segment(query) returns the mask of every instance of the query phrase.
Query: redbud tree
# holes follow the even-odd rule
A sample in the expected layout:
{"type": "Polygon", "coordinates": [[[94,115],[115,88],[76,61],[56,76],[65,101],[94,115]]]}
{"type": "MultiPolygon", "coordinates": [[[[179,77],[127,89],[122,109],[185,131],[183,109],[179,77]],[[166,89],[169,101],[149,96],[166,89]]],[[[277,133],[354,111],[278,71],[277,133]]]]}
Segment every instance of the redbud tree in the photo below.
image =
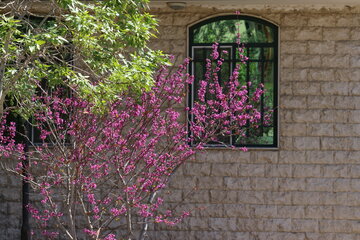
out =
{"type": "Polygon", "coordinates": [[[108,104],[106,111],[97,111],[92,103],[79,97],[74,94],[70,97],[58,89],[50,94],[45,91],[33,98],[40,106],[34,115],[32,124],[40,133],[41,144],[32,144],[25,153],[25,144],[15,142],[16,130],[15,123],[6,124],[6,114],[0,128],[0,156],[19,160],[18,168],[10,170],[21,176],[32,185],[33,193],[38,196],[27,208],[38,225],[33,235],[38,238],[55,239],[60,234],[62,238],[75,240],[85,237],[98,240],[133,239],[144,239],[149,223],[174,225],[191,213],[185,212],[176,214],[170,210],[164,209],[164,201],[158,193],[167,186],[170,178],[183,163],[210,142],[220,142],[221,137],[234,134],[246,137],[244,133],[246,128],[255,127],[261,116],[257,109],[260,97],[263,93],[262,86],[249,93],[250,83],[239,83],[238,78],[240,66],[236,66],[230,78],[225,85],[219,85],[218,76],[223,60],[219,56],[218,44],[214,44],[211,59],[207,59],[206,74],[199,84],[196,100],[191,108],[185,108],[184,101],[188,84],[193,84],[193,76],[187,74],[188,59],[174,71],[165,66],[161,67],[154,79],[155,84],[150,91],[144,91],[140,96],[129,89],[118,95],[118,100],[108,104]],[[25,157],[30,160],[30,166],[22,166],[21,161],[25,157]],[[187,116],[187,121],[182,120],[181,116],[187,116]],[[28,174],[23,176],[24,167],[28,174]]]}

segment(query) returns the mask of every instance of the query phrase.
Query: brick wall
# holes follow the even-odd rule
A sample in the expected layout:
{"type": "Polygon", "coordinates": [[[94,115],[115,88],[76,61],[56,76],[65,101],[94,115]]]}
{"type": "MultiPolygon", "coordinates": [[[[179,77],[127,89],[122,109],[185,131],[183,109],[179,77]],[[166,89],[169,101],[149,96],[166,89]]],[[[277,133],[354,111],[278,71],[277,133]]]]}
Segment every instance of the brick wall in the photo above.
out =
{"type": "MultiPolygon", "coordinates": [[[[279,149],[270,151],[252,150],[245,152],[226,150],[209,150],[184,165],[172,180],[171,187],[172,195],[168,198],[173,202],[184,201],[182,208],[193,209],[193,215],[183,223],[173,228],[157,227],[153,233],[154,239],[200,239],[289,240],[335,240],[360,239],[360,56],[360,9],[347,7],[342,9],[310,8],[293,8],[275,8],[239,9],[244,14],[248,14],[267,19],[279,25],[280,33],[280,145],[279,149]]],[[[202,7],[190,7],[181,11],[173,11],[169,9],[154,9],[153,13],[160,19],[159,36],[152,45],[177,56],[179,60],[185,58],[187,41],[186,30],[188,25],[211,15],[225,13],[232,13],[238,9],[224,10],[202,7]]]]}
{"type": "MultiPolygon", "coordinates": [[[[295,9],[278,7],[274,9],[264,7],[255,9],[240,9],[243,14],[249,14],[267,19],[279,25],[281,35],[280,40],[280,145],[279,149],[270,151],[252,150],[245,152],[226,150],[208,150],[187,163],[179,170],[172,180],[167,198],[173,204],[183,201],[181,208],[192,209],[193,214],[182,223],[172,228],[157,226],[150,234],[154,239],[209,240],[237,240],[355,240],[360,238],[360,56],[360,8],[326,9],[299,8],[295,9]]],[[[211,15],[225,13],[231,13],[239,9],[219,10],[213,8],[189,7],[184,10],[175,12],[169,9],[154,9],[153,13],[160,19],[159,37],[153,40],[153,47],[162,49],[177,56],[180,62],[186,55],[186,26],[211,15]]],[[[0,172],[0,239],[20,239],[21,203],[21,182],[0,172]]]]}

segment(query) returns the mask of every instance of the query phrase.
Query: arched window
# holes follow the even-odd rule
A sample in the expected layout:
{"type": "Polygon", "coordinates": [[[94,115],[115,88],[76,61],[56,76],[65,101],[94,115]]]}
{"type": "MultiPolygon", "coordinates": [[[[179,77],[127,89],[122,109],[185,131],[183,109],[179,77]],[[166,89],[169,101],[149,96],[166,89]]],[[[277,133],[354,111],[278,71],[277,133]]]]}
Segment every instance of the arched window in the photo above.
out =
{"type": "Polygon", "coordinates": [[[263,82],[265,89],[265,93],[262,97],[259,111],[263,113],[259,128],[246,130],[246,138],[238,136],[226,136],[221,141],[234,146],[263,147],[277,147],[278,141],[278,119],[277,115],[278,105],[278,30],[277,26],[269,22],[254,17],[238,15],[228,15],[208,19],[196,24],[189,28],[189,55],[192,60],[190,67],[190,71],[195,77],[194,83],[190,85],[189,98],[189,105],[192,106],[197,88],[197,83],[204,77],[205,69],[205,59],[209,57],[212,50],[211,46],[215,42],[219,43],[220,50],[225,50],[229,53],[223,57],[225,60],[222,66],[220,74],[220,81],[226,81],[240,59],[237,49],[239,45],[237,40],[239,33],[241,45],[244,47],[244,55],[248,57],[246,64],[242,66],[240,71],[239,80],[244,83],[250,81],[254,87],[263,82]],[[264,119],[267,115],[271,119],[264,119]],[[273,114],[266,115],[269,111],[273,114]]]}

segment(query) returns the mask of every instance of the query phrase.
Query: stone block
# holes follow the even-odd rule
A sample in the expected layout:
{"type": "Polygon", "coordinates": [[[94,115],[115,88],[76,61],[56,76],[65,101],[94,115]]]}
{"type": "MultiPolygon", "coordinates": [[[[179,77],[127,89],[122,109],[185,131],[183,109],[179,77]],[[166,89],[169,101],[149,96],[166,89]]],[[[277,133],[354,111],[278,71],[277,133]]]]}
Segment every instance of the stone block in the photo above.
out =
{"type": "Polygon", "coordinates": [[[318,222],[320,223],[319,227],[319,231],[321,232],[336,233],[350,233],[352,230],[352,226],[350,222],[345,220],[322,220],[318,222]]]}
{"type": "Polygon", "coordinates": [[[328,69],[318,68],[316,69],[309,69],[309,74],[308,72],[309,80],[312,81],[334,81],[335,79],[335,70],[333,69],[328,69]]]}
{"type": "Polygon", "coordinates": [[[302,41],[313,40],[322,40],[323,38],[323,28],[319,27],[297,27],[296,29],[295,27],[294,40],[302,41]]]}
{"type": "Polygon", "coordinates": [[[306,162],[310,164],[330,164],[335,163],[334,158],[334,152],[332,151],[307,151],[306,154],[306,162]]]}
{"type": "Polygon", "coordinates": [[[279,181],[279,190],[282,191],[286,192],[293,191],[304,191],[306,186],[305,181],[305,179],[301,178],[280,178],[279,181]]]}
{"type": "Polygon", "coordinates": [[[347,177],[348,175],[348,170],[347,165],[326,165],[322,167],[324,168],[323,169],[324,177],[329,178],[340,178],[347,177]]]}
{"type": "Polygon", "coordinates": [[[314,232],[318,232],[319,226],[318,222],[317,220],[305,219],[293,219],[292,222],[292,231],[297,232],[307,232],[305,233],[314,232]]]}
{"type": "Polygon", "coordinates": [[[331,40],[335,41],[344,40],[349,40],[350,38],[350,28],[324,28],[323,31],[323,39],[326,40],[331,40]]]}
{"type": "Polygon", "coordinates": [[[266,204],[275,205],[290,205],[291,203],[291,192],[274,192],[266,191],[268,192],[264,192],[264,199],[266,204]]]}
{"type": "Polygon", "coordinates": [[[183,171],[185,176],[189,175],[190,176],[209,176],[210,174],[211,166],[210,164],[202,163],[194,163],[186,162],[183,166],[183,171]]]}
{"type": "Polygon", "coordinates": [[[309,20],[310,22],[309,16],[305,16],[301,14],[285,14],[287,15],[283,15],[281,19],[281,26],[286,26],[286,27],[290,26],[295,27],[302,26],[306,26],[308,22],[309,20]]]}
{"type": "Polygon", "coordinates": [[[228,163],[224,164],[220,163],[213,163],[212,166],[211,171],[211,175],[214,176],[230,176],[234,177],[238,175],[238,171],[240,164],[232,163],[228,163]]]}
{"type": "Polygon", "coordinates": [[[241,178],[225,177],[224,180],[225,185],[225,189],[234,190],[251,190],[252,188],[250,178],[241,178]]]}
{"type": "Polygon", "coordinates": [[[209,218],[209,230],[222,231],[236,231],[238,227],[237,225],[236,218],[209,218]]]}
{"type": "Polygon", "coordinates": [[[254,210],[255,210],[254,214],[255,218],[277,218],[277,206],[273,205],[255,205],[254,210]]]}
{"type": "Polygon", "coordinates": [[[358,41],[337,41],[336,44],[336,53],[339,54],[346,54],[351,56],[354,55],[359,55],[360,53],[360,45],[358,41]]]}
{"type": "Polygon", "coordinates": [[[306,218],[315,219],[332,219],[333,215],[333,207],[331,206],[307,206],[305,209],[305,216],[306,218]]]}
{"type": "Polygon", "coordinates": [[[238,194],[238,202],[244,204],[264,204],[264,192],[262,191],[239,191],[238,194]]]}
{"type": "Polygon", "coordinates": [[[306,55],[296,55],[293,60],[294,62],[294,67],[297,68],[318,68],[322,66],[322,63],[320,55],[310,55],[312,56],[306,55]]]}
{"type": "Polygon", "coordinates": [[[347,55],[345,55],[341,54],[343,55],[338,55],[322,56],[321,59],[321,66],[324,68],[349,68],[350,64],[350,57],[347,55]]]}
{"type": "Polygon", "coordinates": [[[321,84],[321,93],[324,95],[348,95],[349,93],[349,86],[347,82],[325,82],[321,84]]]}
{"type": "Polygon", "coordinates": [[[229,191],[215,190],[211,190],[210,193],[210,199],[211,203],[236,203],[237,201],[237,199],[238,191],[229,191]]]}
{"type": "Polygon", "coordinates": [[[356,56],[352,56],[351,58],[350,56],[350,67],[353,68],[360,68],[360,57],[356,56]]]}
{"type": "Polygon", "coordinates": [[[313,205],[319,205],[321,200],[321,195],[318,193],[320,192],[292,192],[292,203],[295,205],[300,205],[304,206],[313,205]]]}
{"type": "Polygon", "coordinates": [[[273,165],[266,166],[265,175],[267,177],[278,177],[282,178],[287,177],[291,177],[292,173],[292,165],[286,164],[271,164],[273,165]]]}
{"type": "Polygon", "coordinates": [[[254,154],[252,163],[277,163],[278,161],[278,151],[267,151],[265,152],[255,152],[254,151],[253,156],[254,154]]]}
{"type": "Polygon", "coordinates": [[[264,177],[265,175],[265,165],[263,164],[240,164],[239,169],[238,176],[245,177],[264,177]]]}
{"type": "Polygon", "coordinates": [[[318,137],[295,137],[293,138],[294,144],[294,149],[299,150],[319,150],[320,148],[320,138],[318,137]]]}
{"type": "Polygon", "coordinates": [[[307,42],[308,46],[308,50],[309,54],[317,54],[326,55],[330,55],[335,53],[335,41],[309,41],[307,42]]]}
{"type": "MultiPolygon", "coordinates": [[[[294,110],[293,113],[293,120],[294,122],[303,123],[316,123],[320,122],[320,112],[317,110],[294,110]]],[[[306,134],[306,129],[304,129],[303,130],[306,134]]]]}
{"type": "Polygon", "coordinates": [[[290,232],[292,229],[292,220],[290,219],[264,219],[264,230],[270,232],[290,232]]]}
{"type": "Polygon", "coordinates": [[[307,44],[306,42],[296,41],[284,41],[281,45],[281,52],[285,54],[303,54],[307,53],[307,44]]]}
{"type": "Polygon", "coordinates": [[[296,95],[319,95],[320,93],[320,83],[312,82],[295,82],[292,87],[293,89],[293,94],[296,95]]]}
{"type": "Polygon", "coordinates": [[[305,163],[306,161],[306,155],[304,151],[282,151],[280,152],[279,163],[288,163],[292,164],[301,163],[305,163]]]}
{"type": "Polygon", "coordinates": [[[280,106],[285,109],[303,109],[307,108],[307,104],[306,97],[304,96],[284,96],[283,98],[282,96],[281,104],[280,106]]]}
{"type": "Polygon", "coordinates": [[[351,179],[335,179],[334,184],[334,192],[348,192],[352,191],[351,183],[351,179]]]}
{"type": "Polygon", "coordinates": [[[306,179],[306,190],[309,191],[317,191],[332,192],[333,190],[333,185],[334,179],[316,178],[310,178],[306,179]]]}
{"type": "Polygon", "coordinates": [[[241,218],[237,219],[237,230],[243,232],[252,232],[263,231],[264,227],[264,224],[262,219],[252,219],[241,218]]]}
{"type": "Polygon", "coordinates": [[[198,189],[209,189],[207,190],[216,189],[220,189],[224,188],[224,179],[223,177],[207,176],[197,177],[198,182],[197,187],[198,185],[198,189]]]}
{"type": "Polygon", "coordinates": [[[279,206],[277,207],[278,211],[277,214],[279,218],[287,218],[294,219],[301,218],[305,218],[305,207],[303,206],[279,206]]]}
{"type": "Polygon", "coordinates": [[[320,113],[320,121],[324,123],[343,123],[348,121],[349,115],[351,111],[345,110],[322,110],[320,113]]]}
{"type": "Polygon", "coordinates": [[[335,25],[337,18],[336,20],[336,15],[325,15],[323,14],[317,17],[310,17],[308,23],[309,26],[320,27],[332,27],[335,25]]]}
{"type": "Polygon", "coordinates": [[[276,178],[262,178],[256,177],[258,178],[251,178],[251,188],[256,191],[262,190],[266,190],[275,191],[278,189],[278,179],[276,178]]]}
{"type": "Polygon", "coordinates": [[[335,104],[335,96],[308,96],[307,99],[307,103],[308,109],[329,109],[334,108],[335,104]]]}
{"type": "Polygon", "coordinates": [[[226,217],[245,218],[250,218],[254,217],[255,211],[256,211],[256,207],[261,206],[263,205],[254,205],[256,206],[255,208],[251,208],[250,205],[238,204],[225,204],[223,205],[224,209],[224,214],[226,217]]]}

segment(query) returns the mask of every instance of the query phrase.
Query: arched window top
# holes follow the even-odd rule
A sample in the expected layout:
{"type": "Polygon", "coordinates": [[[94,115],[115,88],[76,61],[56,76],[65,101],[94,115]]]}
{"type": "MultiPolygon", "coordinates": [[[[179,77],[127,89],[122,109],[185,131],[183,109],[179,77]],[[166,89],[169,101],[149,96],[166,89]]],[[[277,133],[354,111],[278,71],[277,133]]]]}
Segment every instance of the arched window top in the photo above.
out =
{"type": "Polygon", "coordinates": [[[264,20],[249,16],[235,15],[228,15],[213,18],[203,21],[195,25],[190,28],[190,35],[192,35],[191,39],[193,44],[197,44],[212,43],[216,42],[221,43],[235,43],[239,34],[241,43],[272,43],[277,40],[277,26],[271,23],[264,20]]]}

